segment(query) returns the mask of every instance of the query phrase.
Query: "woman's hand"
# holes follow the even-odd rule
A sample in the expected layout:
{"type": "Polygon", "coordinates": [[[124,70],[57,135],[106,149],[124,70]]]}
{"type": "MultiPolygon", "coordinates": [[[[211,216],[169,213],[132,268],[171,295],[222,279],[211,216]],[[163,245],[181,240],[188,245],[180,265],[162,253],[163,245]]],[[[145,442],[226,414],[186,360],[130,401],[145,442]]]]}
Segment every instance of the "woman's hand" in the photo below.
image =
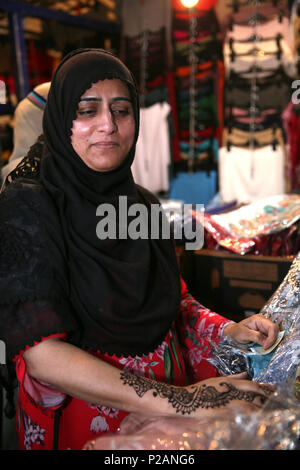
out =
{"type": "MultiPolygon", "coordinates": [[[[212,415],[217,418],[229,412],[238,412],[243,413],[252,412],[262,407],[266,401],[275,391],[275,386],[268,384],[258,383],[247,379],[247,372],[239,374],[221,377],[216,377],[199,382],[186,388],[191,396],[190,405],[194,408],[190,416],[203,417],[212,415]]],[[[183,401],[186,405],[189,401],[185,397],[183,401]]]]}
{"type": "Polygon", "coordinates": [[[143,414],[147,416],[157,417],[162,416],[168,417],[172,416],[193,417],[201,418],[210,417],[220,417],[229,412],[236,411],[243,413],[254,411],[262,407],[267,399],[274,391],[274,386],[267,384],[260,384],[247,379],[247,373],[243,373],[229,376],[215,377],[201,381],[191,385],[185,386],[175,386],[157,381],[141,376],[137,376],[128,371],[123,369],[120,373],[120,377],[126,387],[129,386],[143,402],[143,414]]]}
{"type": "Polygon", "coordinates": [[[223,336],[228,336],[237,342],[244,344],[250,342],[254,342],[260,345],[265,349],[267,349],[272,346],[276,339],[279,333],[279,329],[278,325],[274,323],[260,314],[256,314],[258,315],[253,315],[245,319],[238,323],[232,323],[226,326],[223,332],[223,336]]]}

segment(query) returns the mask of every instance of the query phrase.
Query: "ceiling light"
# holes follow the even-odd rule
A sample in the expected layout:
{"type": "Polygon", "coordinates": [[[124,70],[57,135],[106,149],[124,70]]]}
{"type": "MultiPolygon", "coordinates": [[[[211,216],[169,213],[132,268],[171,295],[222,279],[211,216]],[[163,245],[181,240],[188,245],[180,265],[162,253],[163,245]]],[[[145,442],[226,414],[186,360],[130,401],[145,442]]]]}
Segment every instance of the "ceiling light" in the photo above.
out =
{"type": "Polygon", "coordinates": [[[183,6],[188,8],[192,8],[192,7],[196,6],[199,1],[200,0],[180,0],[183,6]]]}

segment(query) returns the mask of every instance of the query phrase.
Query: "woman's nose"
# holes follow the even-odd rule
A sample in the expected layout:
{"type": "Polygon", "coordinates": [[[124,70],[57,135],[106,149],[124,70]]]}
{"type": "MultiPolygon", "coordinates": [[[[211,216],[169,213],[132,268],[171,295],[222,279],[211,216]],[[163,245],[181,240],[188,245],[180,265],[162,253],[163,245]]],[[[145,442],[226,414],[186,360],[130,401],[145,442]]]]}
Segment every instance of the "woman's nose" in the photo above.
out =
{"type": "Polygon", "coordinates": [[[102,112],[98,114],[97,119],[97,127],[100,132],[112,133],[116,131],[117,126],[115,121],[114,116],[110,110],[103,110],[102,112]]]}

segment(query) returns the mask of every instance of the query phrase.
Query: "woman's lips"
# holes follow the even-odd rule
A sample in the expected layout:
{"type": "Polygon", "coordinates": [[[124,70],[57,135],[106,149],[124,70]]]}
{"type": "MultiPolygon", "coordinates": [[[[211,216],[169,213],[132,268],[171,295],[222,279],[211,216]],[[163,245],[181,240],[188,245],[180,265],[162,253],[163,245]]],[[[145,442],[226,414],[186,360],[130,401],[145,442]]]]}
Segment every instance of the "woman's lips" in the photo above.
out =
{"type": "Polygon", "coordinates": [[[118,143],[111,141],[103,141],[99,142],[95,142],[94,144],[91,145],[97,148],[114,148],[118,146],[118,143]]]}

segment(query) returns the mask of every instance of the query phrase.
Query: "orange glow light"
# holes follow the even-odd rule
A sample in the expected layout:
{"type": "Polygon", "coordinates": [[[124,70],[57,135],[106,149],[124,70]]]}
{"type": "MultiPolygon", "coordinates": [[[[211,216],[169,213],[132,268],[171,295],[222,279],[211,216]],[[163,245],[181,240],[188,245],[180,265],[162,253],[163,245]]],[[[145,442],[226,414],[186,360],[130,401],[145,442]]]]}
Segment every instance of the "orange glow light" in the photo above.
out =
{"type": "Polygon", "coordinates": [[[192,8],[192,7],[196,6],[199,0],[180,0],[183,6],[188,8],[192,8]]]}

